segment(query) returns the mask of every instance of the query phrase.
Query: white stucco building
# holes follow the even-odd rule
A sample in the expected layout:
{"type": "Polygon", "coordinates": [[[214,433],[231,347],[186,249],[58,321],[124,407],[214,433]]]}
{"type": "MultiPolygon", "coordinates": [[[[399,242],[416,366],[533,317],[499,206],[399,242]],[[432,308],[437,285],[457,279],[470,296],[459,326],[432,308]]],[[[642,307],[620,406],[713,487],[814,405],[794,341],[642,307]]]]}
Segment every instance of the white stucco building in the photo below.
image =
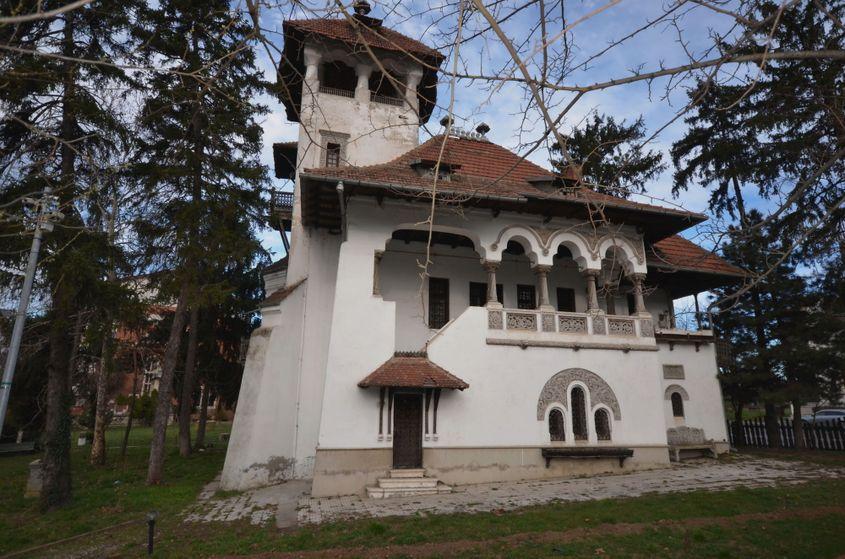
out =
{"type": "Polygon", "coordinates": [[[341,20],[286,21],[281,89],[289,119],[300,123],[298,143],[277,145],[277,175],[296,179],[288,215],[280,203],[280,224],[291,231],[291,247],[283,282],[264,302],[262,326],[252,336],[222,480],[224,488],[241,489],[289,478],[313,478],[314,496],[361,493],[395,469],[418,469],[446,484],[539,478],[610,470],[662,467],[669,463],[667,429],[683,425],[698,428],[723,451],[727,440],[712,332],[675,330],[673,300],[737,279],[742,272],[676,234],[706,219],[701,215],[601,195],[581,184],[575,171],[561,177],[485,139],[484,132],[441,134],[419,144],[420,125],[428,120],[435,103],[439,53],[389,29],[360,9],[355,26],[341,20]],[[435,178],[437,196],[430,246],[428,221],[435,178]]]}

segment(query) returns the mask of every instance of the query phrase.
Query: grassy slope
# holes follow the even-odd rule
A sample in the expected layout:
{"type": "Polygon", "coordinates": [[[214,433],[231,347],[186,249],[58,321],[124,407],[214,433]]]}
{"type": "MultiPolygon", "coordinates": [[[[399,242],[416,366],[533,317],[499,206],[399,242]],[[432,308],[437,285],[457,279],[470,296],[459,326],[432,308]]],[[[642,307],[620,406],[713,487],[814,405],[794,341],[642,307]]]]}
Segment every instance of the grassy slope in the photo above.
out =
{"type": "MultiPolygon", "coordinates": [[[[143,427],[133,428],[125,463],[119,462],[119,448],[123,433],[122,427],[107,431],[108,465],[102,468],[91,467],[87,462],[90,446],[72,448],[73,501],[68,507],[43,515],[39,512],[37,499],[23,497],[28,472],[28,463],[38,457],[33,455],[0,458],[0,535],[0,554],[60,539],[134,519],[143,520],[147,512],[156,510],[165,518],[176,514],[195,498],[202,486],[213,478],[222,467],[226,448],[219,444],[219,433],[229,431],[230,424],[208,423],[207,441],[216,446],[186,460],[179,457],[175,446],[176,428],[172,425],[168,430],[168,444],[170,448],[165,465],[165,483],[157,488],[144,485],[151,429],[143,427]]],[[[138,532],[143,534],[144,526],[119,529],[120,533],[138,532]]]]}
{"type": "MultiPolygon", "coordinates": [[[[157,535],[156,557],[199,557],[266,552],[360,548],[359,557],[373,556],[371,549],[393,546],[465,541],[482,542],[482,548],[433,551],[433,556],[498,557],[596,556],[691,557],[834,557],[845,553],[845,540],[838,534],[845,523],[845,480],[815,481],[804,485],[716,492],[702,492],[576,503],[557,503],[510,512],[358,520],[281,532],[272,527],[256,527],[244,522],[225,524],[184,524],[178,514],[194,499],[204,483],[212,479],[223,465],[222,446],[183,461],[172,451],[166,463],[166,485],[149,489],[144,484],[149,429],[138,429],[126,465],[114,464],[120,431],[110,432],[110,467],[94,470],[83,461],[87,449],[74,449],[75,500],[70,507],[41,517],[34,502],[21,497],[30,457],[5,458],[0,463],[5,476],[0,483],[0,552],[19,549],[132,519],[143,519],[145,512],[155,509],[161,514],[157,535]],[[553,533],[601,526],[601,536],[589,532],[573,541],[556,541],[553,533]],[[822,506],[840,509],[812,519],[797,516],[822,506]],[[775,512],[778,517],[764,520],[739,519],[738,515],[775,512]],[[610,530],[621,523],[642,523],[638,533],[610,530]],[[710,519],[731,519],[710,525],[690,519],[710,519]],[[661,521],[674,521],[682,524],[646,526],[661,521]]],[[[51,556],[62,556],[81,549],[94,549],[92,557],[143,557],[146,527],[139,524],[99,534],[51,549],[51,556]]],[[[813,454],[810,459],[830,466],[845,466],[843,453],[813,454]]],[[[216,432],[228,431],[229,425],[217,425],[208,440],[217,441],[216,432]]]]}

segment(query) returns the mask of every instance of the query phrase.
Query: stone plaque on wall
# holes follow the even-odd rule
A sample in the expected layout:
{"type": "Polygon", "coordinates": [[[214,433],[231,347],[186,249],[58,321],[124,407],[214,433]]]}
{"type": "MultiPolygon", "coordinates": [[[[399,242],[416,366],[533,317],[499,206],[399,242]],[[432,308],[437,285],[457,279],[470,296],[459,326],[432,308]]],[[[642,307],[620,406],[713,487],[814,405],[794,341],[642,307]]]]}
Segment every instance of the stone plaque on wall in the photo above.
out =
{"type": "Polygon", "coordinates": [[[684,379],[685,375],[683,365],[663,365],[663,375],[664,379],[684,379]]]}

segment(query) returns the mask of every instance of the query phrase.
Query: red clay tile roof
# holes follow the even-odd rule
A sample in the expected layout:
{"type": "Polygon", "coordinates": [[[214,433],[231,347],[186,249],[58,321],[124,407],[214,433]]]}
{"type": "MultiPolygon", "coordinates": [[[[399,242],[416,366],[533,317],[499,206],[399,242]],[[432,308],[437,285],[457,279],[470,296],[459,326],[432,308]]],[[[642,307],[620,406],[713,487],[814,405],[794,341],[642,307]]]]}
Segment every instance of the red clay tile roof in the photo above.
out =
{"type": "Polygon", "coordinates": [[[720,257],[682,237],[675,235],[654,243],[649,254],[649,265],[666,268],[673,268],[724,275],[745,276],[745,271],[729,263],[720,257]]]}
{"type": "Polygon", "coordinates": [[[441,388],[464,390],[469,387],[467,383],[430,361],[424,353],[398,353],[358,383],[358,386],[363,388],[372,387],[441,388]]]}
{"type": "Polygon", "coordinates": [[[299,287],[308,278],[304,278],[290,285],[288,285],[277,290],[268,296],[261,302],[260,307],[269,307],[278,305],[299,287]]]}
{"type": "Polygon", "coordinates": [[[446,57],[436,50],[431,48],[419,41],[410,38],[400,33],[381,25],[369,26],[362,24],[354,26],[349,20],[345,19],[324,19],[290,20],[283,23],[286,32],[288,28],[295,29],[306,34],[313,34],[323,36],[353,45],[359,44],[362,37],[368,46],[386,50],[409,53],[442,60],[446,57]]]}
{"type": "MultiPolygon", "coordinates": [[[[528,179],[546,179],[550,181],[556,178],[553,173],[521,157],[500,145],[484,140],[450,136],[446,142],[441,163],[449,164],[454,170],[449,180],[438,180],[439,191],[474,197],[495,196],[515,199],[529,197],[557,200],[580,201],[587,204],[656,212],[678,216],[690,216],[692,223],[706,220],[705,216],[691,212],[642,203],[598,193],[586,187],[543,190],[528,179]]],[[[310,176],[418,188],[432,189],[432,176],[421,175],[411,165],[416,162],[432,162],[438,160],[444,136],[438,135],[388,163],[358,167],[328,167],[305,169],[304,176],[310,176]]]]}

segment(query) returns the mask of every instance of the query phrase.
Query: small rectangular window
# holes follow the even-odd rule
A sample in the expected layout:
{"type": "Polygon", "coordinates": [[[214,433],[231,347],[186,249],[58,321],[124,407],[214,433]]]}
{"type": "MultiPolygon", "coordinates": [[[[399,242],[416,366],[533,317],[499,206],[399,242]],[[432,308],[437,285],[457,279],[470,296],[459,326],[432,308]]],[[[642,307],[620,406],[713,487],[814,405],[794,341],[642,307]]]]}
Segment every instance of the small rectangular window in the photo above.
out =
{"type": "Polygon", "coordinates": [[[561,312],[576,312],[575,303],[575,293],[574,289],[568,288],[557,288],[557,310],[561,312]]]}
{"type": "MultiPolygon", "coordinates": [[[[487,299],[487,284],[480,282],[470,282],[469,289],[469,306],[485,306],[487,299]]],[[[503,303],[503,284],[496,284],[497,299],[499,303],[503,303]]]]}
{"type": "Polygon", "coordinates": [[[340,144],[336,143],[328,143],[326,149],[326,167],[340,167],[341,152],[341,148],[340,144]]]}
{"type": "Polygon", "coordinates": [[[429,299],[428,303],[429,311],[429,328],[436,329],[442,328],[449,320],[449,280],[445,278],[439,278],[429,277],[429,299]]]}
{"type": "Polygon", "coordinates": [[[536,309],[536,300],[535,285],[529,285],[517,284],[517,307],[520,309],[536,309]]]}

